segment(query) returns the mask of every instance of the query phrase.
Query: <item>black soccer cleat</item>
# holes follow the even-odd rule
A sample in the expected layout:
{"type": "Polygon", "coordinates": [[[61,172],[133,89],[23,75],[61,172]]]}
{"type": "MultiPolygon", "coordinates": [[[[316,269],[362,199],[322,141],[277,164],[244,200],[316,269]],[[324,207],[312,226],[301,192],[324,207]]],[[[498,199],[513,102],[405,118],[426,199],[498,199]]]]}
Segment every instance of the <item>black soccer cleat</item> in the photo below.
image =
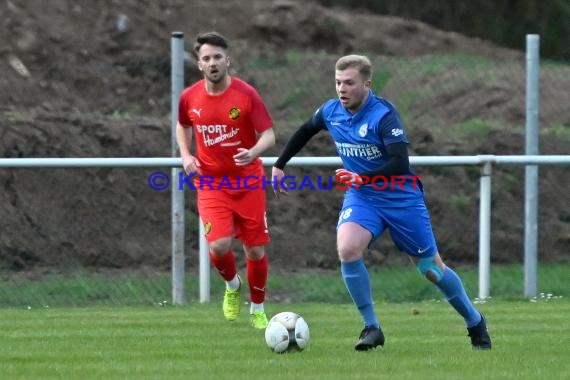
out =
{"type": "Polygon", "coordinates": [[[492,348],[491,339],[486,325],[486,321],[483,315],[481,313],[481,321],[476,325],[470,328],[467,328],[468,332],[468,336],[470,337],[473,348],[474,349],[488,350],[492,348]]]}
{"type": "Polygon", "coordinates": [[[362,331],[359,337],[359,340],[355,346],[355,350],[360,351],[367,351],[375,348],[378,346],[384,346],[385,338],[383,332],[378,328],[374,326],[366,326],[362,331]]]}

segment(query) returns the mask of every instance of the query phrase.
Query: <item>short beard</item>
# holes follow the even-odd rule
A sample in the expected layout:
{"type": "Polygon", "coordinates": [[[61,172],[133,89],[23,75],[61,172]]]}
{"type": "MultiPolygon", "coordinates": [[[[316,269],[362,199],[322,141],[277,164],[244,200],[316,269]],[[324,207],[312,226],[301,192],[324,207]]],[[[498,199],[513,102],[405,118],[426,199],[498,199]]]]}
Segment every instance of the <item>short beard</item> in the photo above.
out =
{"type": "Polygon", "coordinates": [[[225,77],[225,75],[221,75],[215,78],[210,75],[208,75],[207,78],[211,83],[217,84],[223,81],[225,77]]]}

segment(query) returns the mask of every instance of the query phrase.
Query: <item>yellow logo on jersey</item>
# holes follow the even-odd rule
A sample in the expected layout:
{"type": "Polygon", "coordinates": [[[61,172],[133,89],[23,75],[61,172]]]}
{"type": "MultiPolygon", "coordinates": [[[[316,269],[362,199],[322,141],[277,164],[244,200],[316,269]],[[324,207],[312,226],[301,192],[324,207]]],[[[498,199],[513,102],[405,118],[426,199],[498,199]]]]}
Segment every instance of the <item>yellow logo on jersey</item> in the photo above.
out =
{"type": "Polygon", "coordinates": [[[211,232],[212,228],[212,223],[210,222],[206,222],[208,223],[205,223],[204,227],[205,231],[205,234],[209,234],[211,232]]]}
{"type": "Polygon", "coordinates": [[[241,110],[238,108],[235,107],[230,109],[229,114],[230,119],[235,120],[236,120],[239,118],[241,110]]]}

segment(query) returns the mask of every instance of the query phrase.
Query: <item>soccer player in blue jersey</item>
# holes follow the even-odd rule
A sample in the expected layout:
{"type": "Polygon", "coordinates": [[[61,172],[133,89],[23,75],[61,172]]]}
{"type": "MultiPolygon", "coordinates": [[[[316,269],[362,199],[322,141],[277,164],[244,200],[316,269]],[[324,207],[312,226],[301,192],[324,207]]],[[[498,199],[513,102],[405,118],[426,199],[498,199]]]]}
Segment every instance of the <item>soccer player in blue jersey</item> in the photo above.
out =
{"type": "Polygon", "coordinates": [[[337,225],[337,246],[343,280],[348,291],[364,322],[364,327],[355,346],[357,351],[364,351],[384,345],[385,338],[373,306],[369,275],[364,260],[364,252],[387,228],[397,248],[407,253],[422,274],[439,288],[453,308],[464,318],[472,346],[478,349],[491,349],[491,341],[483,315],[472,304],[458,275],[442,261],[435,240],[428,211],[425,204],[422,184],[410,169],[407,145],[409,144],[396,108],[388,101],[374,94],[371,89],[372,65],[367,56],[350,55],[339,58],[335,66],[335,79],[338,98],[326,101],[290,138],[272,170],[276,196],[287,191],[278,186],[285,174],[283,170],[287,162],[302,149],[313,136],[323,130],[329,131],[344,167],[337,170],[336,179],[351,186],[345,194],[337,225]]]}

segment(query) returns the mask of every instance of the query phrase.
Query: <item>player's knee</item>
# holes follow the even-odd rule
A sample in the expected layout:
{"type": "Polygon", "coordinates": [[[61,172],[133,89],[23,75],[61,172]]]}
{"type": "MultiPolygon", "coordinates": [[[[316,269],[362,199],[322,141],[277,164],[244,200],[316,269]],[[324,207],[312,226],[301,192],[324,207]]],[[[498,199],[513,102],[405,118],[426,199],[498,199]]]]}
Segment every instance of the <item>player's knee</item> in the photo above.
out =
{"type": "Polygon", "coordinates": [[[434,260],[434,256],[430,257],[422,258],[417,261],[416,266],[421,273],[427,278],[434,283],[439,282],[443,275],[443,271],[437,264],[434,260]]]}
{"type": "Polygon", "coordinates": [[[344,244],[342,245],[339,244],[338,248],[338,252],[339,258],[342,261],[352,261],[360,259],[363,255],[363,250],[358,248],[359,247],[344,244]]]}
{"type": "Polygon", "coordinates": [[[231,245],[231,238],[222,238],[216,240],[209,243],[208,243],[210,251],[214,253],[217,256],[221,256],[223,255],[230,249],[231,245]]]}
{"type": "Polygon", "coordinates": [[[263,246],[249,246],[243,245],[244,251],[248,259],[256,261],[262,259],[265,255],[265,247],[263,246]]]}

